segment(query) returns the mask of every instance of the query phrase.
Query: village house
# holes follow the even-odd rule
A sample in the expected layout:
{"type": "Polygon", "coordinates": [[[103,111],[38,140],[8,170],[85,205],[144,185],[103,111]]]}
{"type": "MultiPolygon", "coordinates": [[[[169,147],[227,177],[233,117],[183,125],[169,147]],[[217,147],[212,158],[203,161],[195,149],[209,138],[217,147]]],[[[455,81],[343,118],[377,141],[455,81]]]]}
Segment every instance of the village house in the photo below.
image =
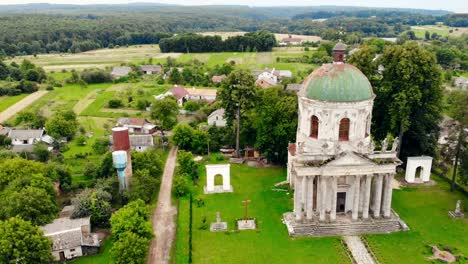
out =
{"type": "Polygon", "coordinates": [[[166,97],[171,95],[175,97],[177,100],[179,106],[182,106],[183,104],[186,100],[186,96],[188,93],[186,89],[183,86],[179,85],[174,85],[174,87],[170,90],[163,94],[157,95],[153,97],[157,100],[160,100],[166,97]]]}
{"type": "Polygon", "coordinates": [[[97,233],[91,233],[91,226],[90,217],[72,219],[68,216],[62,216],[56,219],[51,223],[41,227],[44,235],[52,240],[52,254],[56,260],[63,261],[82,256],[96,254],[99,250],[100,244],[97,233]]]}
{"type": "Polygon", "coordinates": [[[464,77],[458,77],[454,79],[453,84],[455,88],[463,90],[468,90],[468,78],[464,77]]]}
{"type": "Polygon", "coordinates": [[[300,38],[294,38],[290,36],[287,38],[283,38],[279,43],[280,46],[297,45],[301,45],[303,42],[304,41],[300,38]]]}
{"type": "Polygon", "coordinates": [[[11,129],[8,134],[8,136],[12,141],[11,145],[32,145],[37,143],[40,142],[44,134],[44,129],[11,129]]]}
{"type": "Polygon", "coordinates": [[[155,74],[164,74],[162,66],[158,65],[142,65],[141,64],[140,69],[143,73],[148,75],[155,74]]]}
{"type": "Polygon", "coordinates": [[[140,134],[152,134],[156,131],[156,127],[154,124],[143,118],[131,118],[123,117],[118,119],[116,126],[120,127],[124,127],[128,128],[129,133],[140,134]]]}
{"type": "Polygon", "coordinates": [[[217,90],[215,89],[194,88],[192,88],[194,87],[187,89],[186,88],[187,93],[186,98],[188,100],[201,101],[212,102],[216,100],[217,90]]]}
{"type": "Polygon", "coordinates": [[[213,83],[218,84],[222,82],[227,76],[224,74],[222,75],[214,75],[211,80],[212,80],[213,83]]]}
{"type": "Polygon", "coordinates": [[[227,123],[227,121],[224,116],[225,114],[225,109],[223,108],[221,108],[214,111],[208,116],[207,121],[208,125],[218,127],[225,127],[227,123]]]}
{"type": "Polygon", "coordinates": [[[112,79],[117,79],[128,75],[132,70],[132,68],[127,66],[120,66],[118,67],[113,67],[111,74],[112,79]]]}
{"type": "Polygon", "coordinates": [[[280,81],[285,78],[292,78],[292,72],[288,70],[283,70],[269,69],[267,68],[263,70],[254,70],[253,73],[255,79],[258,79],[261,74],[264,73],[269,73],[277,77],[278,81],[280,81]]]}
{"type": "Polygon", "coordinates": [[[268,72],[266,71],[259,74],[255,83],[257,85],[263,88],[267,88],[278,84],[278,78],[274,73],[275,70],[273,69],[272,71],[268,72]]]}
{"type": "Polygon", "coordinates": [[[216,100],[217,89],[191,88],[185,88],[180,85],[174,85],[174,87],[166,93],[155,96],[153,97],[157,100],[160,100],[172,94],[177,100],[179,106],[183,106],[183,105],[187,100],[200,101],[212,102],[216,100]]]}
{"type": "MultiPolygon", "coordinates": [[[[130,145],[131,149],[140,152],[146,151],[154,146],[154,140],[152,135],[129,135],[130,145]]],[[[110,136],[110,141],[111,147],[113,144],[113,138],[114,137],[110,136]]]]}

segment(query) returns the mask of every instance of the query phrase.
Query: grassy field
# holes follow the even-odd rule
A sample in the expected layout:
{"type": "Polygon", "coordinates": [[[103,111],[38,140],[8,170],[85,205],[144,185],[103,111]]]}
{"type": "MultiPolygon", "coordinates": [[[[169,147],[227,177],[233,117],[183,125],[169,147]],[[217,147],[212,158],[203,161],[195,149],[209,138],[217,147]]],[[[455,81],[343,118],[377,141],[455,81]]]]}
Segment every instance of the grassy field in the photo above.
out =
{"type": "Polygon", "coordinates": [[[55,112],[59,110],[73,110],[74,106],[83,98],[89,93],[94,90],[101,89],[105,89],[111,85],[110,83],[106,83],[102,84],[91,84],[84,88],[78,85],[74,84],[70,85],[66,85],[60,88],[55,88],[55,89],[39,99],[31,105],[28,109],[36,112],[40,111],[44,116],[49,117],[55,112]]]}
{"type": "Polygon", "coordinates": [[[58,80],[62,80],[69,77],[71,73],[61,73],[62,69],[70,70],[75,69],[80,70],[93,67],[102,68],[118,65],[128,62],[141,63],[151,58],[153,59],[153,63],[164,62],[167,57],[178,58],[180,61],[185,62],[195,59],[199,60],[212,67],[218,64],[222,64],[226,62],[235,61],[239,67],[253,70],[255,69],[274,68],[284,70],[290,70],[295,74],[301,71],[311,72],[314,65],[299,63],[276,63],[276,57],[301,57],[301,56],[310,54],[314,51],[305,51],[299,47],[284,47],[274,48],[272,52],[252,52],[248,53],[234,52],[210,53],[185,54],[177,53],[160,53],[158,45],[141,45],[126,48],[108,49],[103,49],[75,54],[44,54],[35,56],[19,56],[12,60],[20,63],[24,59],[30,60],[37,65],[42,67],[49,72],[54,71],[51,76],[58,80]]]}
{"type": "Polygon", "coordinates": [[[4,110],[13,105],[17,102],[29,95],[30,94],[19,94],[21,95],[11,96],[0,96],[0,112],[4,111],[4,110]]]}
{"type": "MultiPolygon", "coordinates": [[[[424,186],[405,188],[398,190],[394,190],[393,195],[392,207],[408,225],[410,228],[410,232],[403,232],[381,235],[368,235],[366,237],[381,263],[428,263],[427,257],[431,256],[431,251],[428,245],[442,245],[454,248],[456,252],[468,257],[468,218],[460,219],[453,219],[448,216],[448,210],[454,210],[456,200],[461,199],[464,205],[468,204],[468,198],[460,193],[453,193],[449,192],[449,184],[433,175],[432,178],[437,181],[437,185],[428,187],[424,186]]],[[[458,263],[468,263],[468,262],[463,260],[458,263]]]]}
{"type": "Polygon", "coordinates": [[[147,60],[151,58],[155,59],[169,57],[177,58],[180,54],[172,53],[160,53],[159,46],[157,45],[139,45],[137,46],[123,47],[111,49],[103,49],[74,54],[65,53],[55,54],[42,54],[35,56],[18,56],[11,60],[20,63],[23,59],[27,59],[31,61],[35,64],[42,67],[47,71],[59,71],[63,69],[81,69],[97,67],[98,68],[103,68],[108,66],[119,65],[122,63],[147,60]]]}
{"type": "Polygon", "coordinates": [[[443,25],[423,25],[421,26],[413,26],[412,25],[411,30],[415,32],[416,36],[419,38],[425,38],[425,32],[429,30],[430,34],[435,33],[442,36],[459,36],[463,34],[464,33],[468,33],[468,28],[466,27],[450,27],[443,25]],[[450,34],[450,30],[454,30],[451,32],[450,34]]]}
{"type": "MultiPolygon", "coordinates": [[[[194,202],[193,211],[193,263],[200,263],[305,263],[348,263],[350,259],[347,258],[338,238],[309,238],[291,239],[288,235],[286,228],[281,221],[282,213],[292,210],[292,195],[286,192],[273,192],[274,184],[286,178],[285,170],[281,168],[252,168],[245,165],[231,165],[231,183],[234,189],[234,193],[204,195],[202,189],[205,182],[205,172],[201,171],[199,185],[196,189],[198,194],[195,198],[204,200],[205,205],[199,208],[194,202]],[[217,210],[221,213],[221,220],[228,222],[228,229],[233,231],[235,219],[243,217],[244,211],[241,201],[245,199],[250,199],[249,216],[257,218],[258,226],[258,231],[228,232],[213,233],[208,230],[199,229],[205,216],[208,224],[215,221],[217,210]]],[[[189,202],[187,198],[180,201],[177,238],[174,263],[187,263],[188,249],[188,236],[189,202]]]]}

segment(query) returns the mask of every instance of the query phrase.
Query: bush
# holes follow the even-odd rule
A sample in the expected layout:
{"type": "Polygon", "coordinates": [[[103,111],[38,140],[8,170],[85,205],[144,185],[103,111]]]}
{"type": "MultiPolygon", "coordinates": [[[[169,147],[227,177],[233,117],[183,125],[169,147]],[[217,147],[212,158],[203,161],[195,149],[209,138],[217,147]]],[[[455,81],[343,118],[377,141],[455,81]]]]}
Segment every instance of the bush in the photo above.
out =
{"type": "Polygon", "coordinates": [[[50,91],[54,90],[54,86],[52,85],[48,85],[46,88],[46,90],[50,91]]]}
{"type": "Polygon", "coordinates": [[[111,99],[110,101],[109,99],[108,106],[110,108],[119,108],[123,106],[123,104],[121,100],[119,99],[111,99]]]}
{"type": "Polygon", "coordinates": [[[188,178],[189,176],[186,174],[181,174],[183,175],[179,175],[175,176],[174,183],[173,191],[175,196],[178,197],[183,197],[187,195],[190,191],[189,183],[188,178]]]}
{"type": "Polygon", "coordinates": [[[87,69],[83,71],[82,71],[80,76],[82,80],[89,84],[96,83],[103,83],[112,81],[110,73],[109,72],[99,69],[87,69]]]}
{"type": "Polygon", "coordinates": [[[107,138],[97,138],[95,142],[92,147],[94,151],[98,154],[102,154],[106,153],[110,144],[109,139],[107,138]]]}

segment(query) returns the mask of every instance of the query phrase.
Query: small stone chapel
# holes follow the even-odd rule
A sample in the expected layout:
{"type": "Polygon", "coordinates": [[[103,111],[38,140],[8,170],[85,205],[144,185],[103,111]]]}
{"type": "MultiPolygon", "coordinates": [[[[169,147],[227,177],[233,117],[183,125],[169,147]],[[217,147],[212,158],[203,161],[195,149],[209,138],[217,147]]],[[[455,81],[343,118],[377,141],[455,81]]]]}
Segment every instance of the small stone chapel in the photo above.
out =
{"type": "Polygon", "coordinates": [[[387,141],[382,142],[382,148],[376,152],[370,133],[372,109],[375,96],[371,84],[364,74],[354,66],[344,62],[346,46],[340,42],[333,49],[333,63],[323,65],[308,76],[304,81],[301,89],[298,93],[298,125],[295,143],[289,145],[287,172],[287,179],[294,192],[294,212],[284,213],[284,221],[291,236],[307,235],[312,236],[341,235],[356,235],[366,233],[387,233],[403,229],[407,227],[391,209],[392,191],[392,181],[396,172],[396,167],[401,163],[396,154],[397,139],[392,146],[387,146],[387,141]]]}

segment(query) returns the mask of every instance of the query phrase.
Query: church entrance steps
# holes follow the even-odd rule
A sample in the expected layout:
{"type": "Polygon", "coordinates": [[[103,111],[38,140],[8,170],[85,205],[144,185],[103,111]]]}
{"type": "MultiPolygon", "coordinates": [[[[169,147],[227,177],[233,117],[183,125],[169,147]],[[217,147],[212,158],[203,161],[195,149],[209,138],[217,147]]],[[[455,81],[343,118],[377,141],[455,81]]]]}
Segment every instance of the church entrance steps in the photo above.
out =
{"type": "Polygon", "coordinates": [[[359,236],[344,236],[343,239],[347,246],[350,251],[353,258],[356,262],[358,264],[376,264],[370,253],[359,236]]]}
{"type": "Polygon", "coordinates": [[[407,225],[402,226],[403,221],[394,214],[389,218],[376,219],[372,218],[365,220],[352,221],[347,215],[337,217],[337,221],[332,223],[326,222],[320,222],[316,220],[296,222],[293,212],[283,214],[283,221],[287,227],[289,235],[293,237],[298,236],[312,236],[316,237],[327,236],[345,236],[350,235],[350,236],[366,234],[379,234],[395,232],[405,230],[404,227],[407,225]]]}

